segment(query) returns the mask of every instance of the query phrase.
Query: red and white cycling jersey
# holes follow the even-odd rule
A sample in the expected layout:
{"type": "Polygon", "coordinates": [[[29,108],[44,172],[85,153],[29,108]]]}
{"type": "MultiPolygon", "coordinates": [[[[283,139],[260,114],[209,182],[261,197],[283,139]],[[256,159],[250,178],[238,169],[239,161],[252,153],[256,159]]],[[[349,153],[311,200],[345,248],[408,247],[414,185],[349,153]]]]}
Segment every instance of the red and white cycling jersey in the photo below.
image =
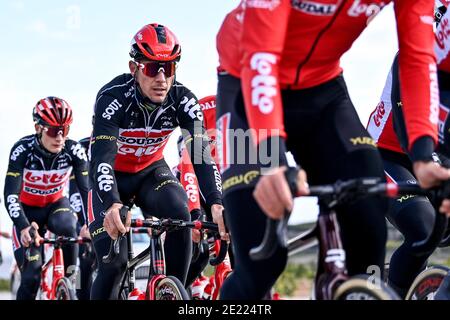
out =
{"type": "Polygon", "coordinates": [[[60,170],[36,170],[24,169],[23,172],[22,191],[20,194],[20,201],[28,205],[42,207],[55,202],[62,197],[67,186],[72,171],[72,167],[68,167],[60,170]]]}
{"type": "Polygon", "coordinates": [[[174,128],[157,130],[146,131],[141,128],[135,129],[119,129],[119,135],[117,139],[117,153],[114,166],[116,170],[124,172],[131,172],[133,173],[141,170],[146,167],[150,163],[163,159],[163,150],[174,128]]]}
{"type": "Polygon", "coordinates": [[[394,2],[400,51],[400,75],[406,121],[410,138],[410,147],[418,138],[427,135],[437,142],[438,95],[435,58],[433,51],[433,1],[423,0],[246,0],[226,17],[217,37],[217,44],[220,60],[219,70],[224,70],[232,75],[241,78],[247,115],[250,127],[256,130],[258,143],[269,135],[287,136],[284,130],[282,104],[280,90],[285,88],[298,89],[314,87],[338,76],[342,71],[339,60],[379,11],[389,3],[394,2]],[[259,129],[275,129],[278,131],[264,130],[259,129]]]}
{"type": "MultiPolygon", "coordinates": [[[[187,151],[185,147],[182,151],[180,162],[177,169],[180,171],[180,181],[188,196],[188,202],[189,212],[195,209],[200,209],[201,206],[200,201],[200,192],[197,178],[195,174],[194,169],[187,151]]],[[[211,145],[211,154],[217,166],[218,166],[218,160],[215,146],[216,136],[216,124],[215,120],[216,110],[216,96],[212,95],[203,98],[199,100],[200,107],[203,113],[204,126],[208,135],[211,140],[210,147],[211,145]]]]}
{"type": "MultiPolygon", "coordinates": [[[[400,97],[398,81],[394,80],[398,79],[397,68],[391,68],[388,75],[381,97],[380,102],[370,116],[368,122],[367,129],[378,145],[379,147],[393,151],[404,153],[404,152],[397,134],[394,129],[393,118],[393,108],[399,108],[403,107],[403,101],[393,101],[392,98],[393,95],[400,97]]],[[[438,70],[446,72],[450,72],[450,31],[449,27],[450,11],[448,10],[442,18],[440,23],[437,28],[435,34],[436,41],[434,47],[437,58],[438,66],[438,70]]],[[[444,132],[444,126],[448,115],[449,109],[445,106],[439,103],[438,128],[438,132],[439,142],[443,142],[444,132]]]]}

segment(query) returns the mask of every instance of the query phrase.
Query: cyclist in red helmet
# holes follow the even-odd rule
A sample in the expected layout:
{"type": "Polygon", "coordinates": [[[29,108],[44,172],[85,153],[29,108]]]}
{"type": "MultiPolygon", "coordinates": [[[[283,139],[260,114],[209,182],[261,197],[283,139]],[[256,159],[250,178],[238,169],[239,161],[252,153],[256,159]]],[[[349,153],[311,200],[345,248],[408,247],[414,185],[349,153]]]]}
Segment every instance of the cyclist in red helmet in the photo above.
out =
{"type": "MultiPolygon", "coordinates": [[[[188,210],[186,193],[164,160],[163,150],[171,134],[176,128],[180,127],[197,175],[202,195],[221,231],[225,233],[222,217],[221,178],[216,166],[211,158],[208,139],[203,126],[203,114],[195,95],[175,79],[176,68],[181,56],[181,47],[175,35],[165,26],[154,23],[145,26],[136,33],[131,43],[129,67],[130,73],[120,75],[100,89],[95,103],[93,133],[91,144],[90,174],[93,184],[88,197],[89,207],[88,214],[89,226],[98,260],[98,275],[92,287],[91,299],[106,299],[117,296],[116,291],[127,261],[126,240],[122,241],[120,255],[115,263],[105,264],[101,258],[108,253],[111,240],[117,238],[119,233],[125,233],[127,228],[120,220],[119,209],[132,201],[143,210],[144,215],[189,220],[190,216],[188,210]]],[[[165,242],[167,274],[175,276],[184,284],[191,257],[191,235],[189,230],[179,230],[167,235],[165,242]]]]}
{"type": "MultiPolygon", "coordinates": [[[[21,284],[17,293],[17,299],[34,299],[37,292],[40,279],[40,272],[42,264],[42,247],[32,247],[29,255],[25,256],[25,248],[31,245],[30,227],[38,228],[38,233],[42,236],[48,228],[53,234],[73,237],[77,236],[76,227],[77,217],[70,207],[69,200],[66,196],[70,174],[74,174],[78,188],[83,199],[83,212],[86,207],[88,187],[87,158],[83,147],[75,141],[67,138],[70,126],[73,120],[72,109],[65,100],[55,97],[48,97],[38,101],[33,110],[33,117],[36,133],[20,139],[13,147],[10,154],[8,170],[6,175],[4,192],[5,206],[13,222],[13,247],[15,258],[21,269],[21,284]]],[[[66,276],[72,276],[77,267],[78,245],[67,245],[63,247],[66,276]]],[[[85,224],[85,217],[81,214],[81,225],[85,224]]]]}

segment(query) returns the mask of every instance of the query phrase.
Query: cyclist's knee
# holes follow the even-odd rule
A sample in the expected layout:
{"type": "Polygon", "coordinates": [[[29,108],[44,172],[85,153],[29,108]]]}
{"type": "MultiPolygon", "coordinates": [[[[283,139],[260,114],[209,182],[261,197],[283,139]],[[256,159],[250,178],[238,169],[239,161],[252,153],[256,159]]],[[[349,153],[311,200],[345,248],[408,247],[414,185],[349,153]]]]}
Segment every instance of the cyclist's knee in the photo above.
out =
{"type": "Polygon", "coordinates": [[[40,280],[41,265],[39,264],[29,264],[21,273],[21,285],[26,287],[29,288],[33,288],[37,286],[40,280]]]}
{"type": "Polygon", "coordinates": [[[57,218],[56,217],[50,221],[49,222],[49,228],[57,235],[72,237],[77,235],[76,228],[76,218],[71,214],[61,214],[61,216],[57,218]]]}
{"type": "Polygon", "coordinates": [[[181,198],[174,197],[170,202],[164,203],[164,208],[161,208],[161,216],[174,218],[172,219],[190,220],[190,214],[188,209],[187,202],[185,201],[181,198]]]}

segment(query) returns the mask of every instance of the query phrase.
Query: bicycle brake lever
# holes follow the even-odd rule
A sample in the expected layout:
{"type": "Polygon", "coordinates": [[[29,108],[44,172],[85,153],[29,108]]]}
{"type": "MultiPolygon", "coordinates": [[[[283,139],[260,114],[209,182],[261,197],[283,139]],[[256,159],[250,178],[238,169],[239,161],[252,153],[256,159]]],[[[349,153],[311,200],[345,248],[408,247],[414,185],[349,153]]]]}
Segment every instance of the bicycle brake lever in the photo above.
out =
{"type": "Polygon", "coordinates": [[[260,245],[251,249],[249,253],[252,260],[261,260],[266,259],[272,256],[276,249],[277,236],[278,224],[278,220],[270,219],[272,218],[267,218],[266,221],[265,233],[264,234],[263,239],[260,245]]]}
{"type": "Polygon", "coordinates": [[[120,252],[120,240],[124,237],[121,233],[118,238],[114,240],[111,241],[109,250],[107,255],[106,255],[102,257],[102,261],[107,264],[113,262],[120,252]]]}

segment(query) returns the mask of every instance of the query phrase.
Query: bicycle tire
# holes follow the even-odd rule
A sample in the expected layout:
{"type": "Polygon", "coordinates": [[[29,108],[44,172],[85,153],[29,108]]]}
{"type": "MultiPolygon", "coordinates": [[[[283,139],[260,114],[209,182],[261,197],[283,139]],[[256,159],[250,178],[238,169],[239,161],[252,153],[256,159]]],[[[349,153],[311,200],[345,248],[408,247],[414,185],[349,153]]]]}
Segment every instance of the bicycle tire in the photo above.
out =
{"type": "Polygon", "coordinates": [[[394,290],[387,285],[380,279],[377,284],[373,284],[372,277],[368,275],[358,275],[352,277],[346,281],[341,284],[336,290],[333,297],[334,300],[400,300],[399,296],[398,296],[394,290]]]}
{"type": "Polygon", "coordinates": [[[73,287],[72,283],[68,278],[64,277],[60,279],[59,279],[56,286],[55,291],[55,300],[77,300],[75,289],[73,287]]]}
{"type": "Polygon", "coordinates": [[[426,269],[419,274],[414,281],[407,293],[405,300],[433,300],[434,296],[443,280],[450,270],[450,269],[444,266],[438,266],[432,266],[426,269]]]}
{"type": "Polygon", "coordinates": [[[154,294],[155,300],[189,300],[189,296],[185,288],[180,281],[176,277],[172,276],[168,276],[159,280],[156,284],[154,290],[154,294]]]}

